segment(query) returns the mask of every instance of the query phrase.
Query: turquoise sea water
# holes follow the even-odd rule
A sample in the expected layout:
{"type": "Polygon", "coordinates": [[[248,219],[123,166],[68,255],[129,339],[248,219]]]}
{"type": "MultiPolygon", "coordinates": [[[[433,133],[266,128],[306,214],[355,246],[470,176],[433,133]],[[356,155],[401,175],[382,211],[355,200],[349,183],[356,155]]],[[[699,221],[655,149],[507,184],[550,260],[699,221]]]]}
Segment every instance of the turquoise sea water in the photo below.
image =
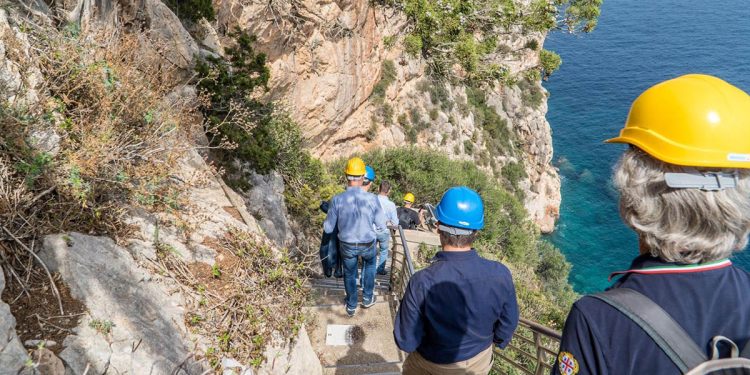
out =
{"type": "MultiPolygon", "coordinates": [[[[563,65],[544,86],[550,91],[548,119],[552,127],[556,163],[563,179],[561,216],[556,232],[549,237],[564,253],[573,266],[570,279],[577,291],[583,293],[601,290],[609,285],[607,278],[611,271],[626,269],[637,253],[637,242],[634,234],[620,222],[617,207],[617,194],[610,185],[612,167],[626,146],[602,144],[602,140],[616,135],[625,121],[630,104],[638,94],[655,83],[687,73],[703,73],[717,75],[750,93],[750,0],[707,1],[703,0],[604,0],[599,26],[593,33],[581,37],[553,32],[546,41],[545,47],[562,55],[563,65]]],[[[750,251],[735,257],[734,262],[750,270],[750,251]]]]}

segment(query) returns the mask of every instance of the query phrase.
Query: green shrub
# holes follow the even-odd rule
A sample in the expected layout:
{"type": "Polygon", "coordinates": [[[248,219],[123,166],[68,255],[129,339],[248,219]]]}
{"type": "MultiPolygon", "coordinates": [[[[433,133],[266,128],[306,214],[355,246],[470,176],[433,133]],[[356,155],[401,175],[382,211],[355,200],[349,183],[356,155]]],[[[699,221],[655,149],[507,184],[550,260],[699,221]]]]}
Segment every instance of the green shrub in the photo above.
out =
{"type": "Polygon", "coordinates": [[[535,39],[529,39],[531,40],[527,41],[524,47],[535,51],[538,50],[539,46],[539,44],[537,40],[535,39]]]}
{"type": "Polygon", "coordinates": [[[391,49],[395,44],[397,40],[397,36],[395,35],[387,35],[389,36],[384,36],[383,39],[384,47],[387,49],[391,49]]]}
{"type": "Polygon", "coordinates": [[[520,26],[526,31],[546,32],[556,27],[559,18],[571,32],[590,31],[596,26],[601,0],[556,0],[553,4],[546,0],[535,0],[526,6],[519,5],[513,0],[489,0],[477,2],[454,1],[440,2],[425,0],[380,0],[381,4],[402,9],[414,26],[410,34],[405,37],[403,42],[406,53],[415,56],[421,54],[425,57],[431,59],[430,73],[444,78],[451,78],[450,71],[454,64],[461,64],[469,80],[498,80],[503,70],[484,60],[485,55],[496,52],[505,52],[505,47],[497,45],[497,31],[520,26]]]}
{"type": "Polygon", "coordinates": [[[406,113],[402,113],[397,117],[397,121],[399,125],[405,128],[410,125],[408,118],[406,113]]]}
{"type": "Polygon", "coordinates": [[[561,57],[556,53],[545,49],[541,50],[539,55],[540,59],[540,66],[543,72],[545,78],[549,77],[553,72],[559,68],[562,62],[561,57]]]}
{"type": "Polygon", "coordinates": [[[432,108],[429,113],[429,117],[431,121],[435,121],[437,120],[439,116],[439,112],[438,109],[434,108],[432,108]]]}
{"type": "Polygon", "coordinates": [[[397,75],[395,65],[392,60],[384,60],[382,64],[380,80],[378,82],[374,87],[371,94],[374,100],[379,103],[382,104],[385,98],[386,91],[389,86],[396,81],[397,75]]]}
{"type": "Polygon", "coordinates": [[[526,78],[518,81],[518,85],[522,92],[522,99],[523,103],[527,106],[535,109],[539,107],[542,103],[545,96],[540,85],[536,82],[526,78]]]}
{"type": "Polygon", "coordinates": [[[374,140],[377,135],[377,131],[378,127],[376,122],[373,120],[371,123],[371,125],[365,135],[366,139],[370,141],[374,140]]]}
{"type": "Polygon", "coordinates": [[[527,177],[523,164],[520,162],[510,162],[502,168],[501,175],[505,180],[508,186],[510,186],[520,201],[524,199],[524,195],[523,191],[519,187],[519,183],[522,179],[527,177]]]}
{"type": "Polygon", "coordinates": [[[485,134],[485,143],[492,154],[514,155],[515,151],[514,147],[515,137],[508,128],[507,121],[498,115],[494,108],[490,107],[486,102],[485,92],[480,89],[472,87],[466,87],[467,101],[474,114],[475,121],[483,130],[485,134]]]}
{"type": "Polygon", "coordinates": [[[394,111],[393,107],[388,103],[384,103],[381,107],[378,112],[380,116],[382,119],[382,121],[385,126],[389,126],[393,125],[393,121],[394,111]]]}
{"type": "Polygon", "coordinates": [[[415,57],[421,55],[423,47],[423,42],[421,37],[417,35],[411,34],[404,37],[403,42],[405,52],[410,55],[415,57]]]}
{"type": "Polygon", "coordinates": [[[474,151],[474,144],[470,141],[472,140],[464,140],[463,144],[464,148],[464,153],[466,153],[468,155],[472,155],[474,151]]]}

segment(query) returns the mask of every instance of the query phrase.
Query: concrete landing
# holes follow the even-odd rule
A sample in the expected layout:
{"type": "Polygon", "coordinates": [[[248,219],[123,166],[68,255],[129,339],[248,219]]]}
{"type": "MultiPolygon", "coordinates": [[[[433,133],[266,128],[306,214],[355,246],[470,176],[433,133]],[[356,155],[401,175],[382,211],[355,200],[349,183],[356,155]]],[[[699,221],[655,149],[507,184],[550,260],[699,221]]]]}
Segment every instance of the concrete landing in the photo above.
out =
{"type": "MultiPolygon", "coordinates": [[[[324,368],[324,374],[348,375],[363,374],[400,374],[401,364],[406,356],[396,347],[393,337],[393,320],[396,306],[387,288],[387,278],[380,276],[375,290],[376,304],[366,309],[358,306],[355,317],[349,317],[346,313],[343,300],[345,295],[342,281],[331,278],[312,281],[313,304],[307,308],[312,320],[308,330],[312,344],[324,368]],[[332,340],[327,341],[328,328],[332,325],[341,325],[350,326],[347,332],[348,343],[341,345],[329,345],[332,340]]],[[[361,289],[357,300],[362,303],[361,289]]]]}

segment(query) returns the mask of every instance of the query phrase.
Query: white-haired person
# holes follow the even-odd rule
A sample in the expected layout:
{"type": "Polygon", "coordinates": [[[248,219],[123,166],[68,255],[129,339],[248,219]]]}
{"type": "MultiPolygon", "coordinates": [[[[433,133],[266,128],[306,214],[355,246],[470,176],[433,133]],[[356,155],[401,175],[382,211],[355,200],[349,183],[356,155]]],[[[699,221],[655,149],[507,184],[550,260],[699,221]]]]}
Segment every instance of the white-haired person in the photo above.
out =
{"type": "MultiPolygon", "coordinates": [[[[701,373],[710,359],[737,355],[750,340],[750,274],[733,265],[729,257],[746,247],[750,228],[750,95],[716,77],[692,74],[665,81],[646,90],[632,104],[626,123],[619,136],[607,142],[630,144],[614,169],[614,182],[620,193],[620,211],[623,221],[636,232],[639,240],[638,255],[627,270],[614,272],[611,277],[620,277],[606,292],[583,297],[574,304],[566,320],[560,350],[552,374],[682,374],[691,370],[701,373]]],[[[595,251],[612,251],[608,249],[591,249],[595,251]]]]}

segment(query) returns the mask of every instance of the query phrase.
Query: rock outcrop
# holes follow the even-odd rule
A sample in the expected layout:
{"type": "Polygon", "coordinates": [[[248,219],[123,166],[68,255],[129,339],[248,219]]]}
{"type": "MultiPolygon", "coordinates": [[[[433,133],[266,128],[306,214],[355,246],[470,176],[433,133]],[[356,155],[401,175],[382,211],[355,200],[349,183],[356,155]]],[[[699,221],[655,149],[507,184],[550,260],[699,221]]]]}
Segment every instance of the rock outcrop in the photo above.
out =
{"type": "MultiPolygon", "coordinates": [[[[473,112],[463,85],[433,82],[426,72],[428,61],[407,55],[398,42],[409,27],[403,12],[368,1],[346,0],[331,2],[264,2],[233,0],[215,0],[219,30],[224,31],[239,27],[258,37],[257,48],[268,55],[272,71],[271,98],[285,102],[294,118],[301,126],[314,154],[326,160],[379,148],[412,144],[441,151],[453,158],[473,161],[486,170],[499,176],[501,168],[510,163],[522,161],[526,176],[519,186],[523,189],[527,211],[544,233],[553,230],[560,202],[559,177],[552,163],[551,131],[546,119],[546,98],[537,98],[541,103],[530,104],[528,97],[532,89],[538,97],[546,94],[537,80],[524,89],[514,85],[493,87],[486,91],[486,103],[493,107],[515,138],[514,146],[501,151],[492,146],[473,112]],[[373,94],[373,89],[382,82],[384,75],[393,75],[383,94],[373,94]]],[[[532,40],[539,49],[545,37],[542,33],[524,33],[518,31],[499,36],[498,45],[504,45],[502,51],[490,56],[494,62],[507,68],[510,75],[523,77],[523,73],[540,65],[537,50],[527,47],[532,40]]]]}
{"type": "MultiPolygon", "coordinates": [[[[15,331],[16,321],[14,317],[11,313],[8,305],[0,300],[0,375],[32,374],[30,369],[26,369],[26,363],[28,356],[15,331]]],[[[0,266],[0,294],[5,288],[5,277],[2,269],[0,266]]]]}
{"type": "Polygon", "coordinates": [[[284,182],[281,176],[275,172],[265,176],[252,172],[248,178],[248,182],[251,187],[248,191],[244,193],[245,203],[251,214],[257,219],[266,236],[278,245],[282,247],[289,247],[294,243],[295,238],[287,218],[287,211],[284,199],[284,182]]]}
{"type": "Polygon", "coordinates": [[[141,374],[155,373],[200,374],[207,369],[194,358],[188,332],[184,324],[184,308],[178,294],[171,294],[163,283],[153,278],[151,273],[138,266],[128,251],[118,246],[109,238],[70,233],[66,235],[54,235],[45,237],[43,250],[39,254],[52,272],[59,272],[63,281],[70,289],[72,296],[84,303],[89,312],[70,336],[65,339],[60,356],[75,374],[83,374],[87,366],[94,374],[107,372],[141,374]]]}

